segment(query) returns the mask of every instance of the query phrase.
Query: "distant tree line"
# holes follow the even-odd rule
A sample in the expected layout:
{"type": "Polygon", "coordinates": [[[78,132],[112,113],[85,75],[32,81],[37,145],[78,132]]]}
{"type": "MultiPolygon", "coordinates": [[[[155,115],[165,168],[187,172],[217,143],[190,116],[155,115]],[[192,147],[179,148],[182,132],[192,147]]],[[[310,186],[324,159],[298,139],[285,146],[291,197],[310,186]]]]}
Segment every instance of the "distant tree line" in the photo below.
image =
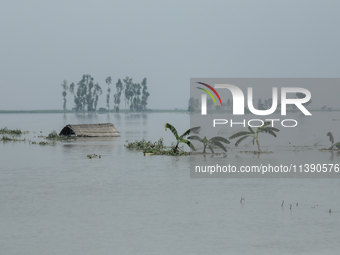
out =
{"type": "MultiPolygon", "coordinates": [[[[62,83],[63,108],[65,112],[67,108],[67,91],[74,96],[74,101],[75,105],[74,110],[78,111],[85,111],[92,112],[97,110],[98,101],[103,92],[101,87],[98,82],[94,83],[94,78],[88,74],[82,76],[82,78],[76,85],[72,82],[69,86],[65,79],[62,83]]],[[[150,94],[147,90],[147,80],[145,77],[141,83],[134,83],[132,78],[126,77],[122,82],[120,78],[115,85],[116,87],[116,92],[113,96],[114,109],[115,113],[120,111],[121,96],[123,95],[125,104],[131,112],[143,112],[147,110],[148,98],[150,94]]],[[[107,110],[110,111],[110,104],[112,79],[110,76],[105,79],[107,86],[106,102],[107,110]]]]}
{"type": "Polygon", "coordinates": [[[121,100],[121,96],[123,92],[124,98],[125,108],[126,110],[126,104],[131,111],[140,112],[147,110],[147,101],[150,94],[147,90],[147,80],[145,77],[141,83],[134,83],[132,78],[126,77],[122,82],[119,78],[116,84],[116,93],[114,96],[114,108],[116,112],[119,112],[121,100]]]}

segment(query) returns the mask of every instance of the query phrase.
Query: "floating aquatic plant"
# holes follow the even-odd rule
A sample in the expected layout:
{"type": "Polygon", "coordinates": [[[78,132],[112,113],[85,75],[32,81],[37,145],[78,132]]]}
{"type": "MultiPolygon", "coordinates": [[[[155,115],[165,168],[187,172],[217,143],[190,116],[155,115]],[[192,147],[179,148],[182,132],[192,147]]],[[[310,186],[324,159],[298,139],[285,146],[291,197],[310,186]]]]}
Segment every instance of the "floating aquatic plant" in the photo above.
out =
{"type": "Polygon", "coordinates": [[[55,140],[66,140],[77,139],[74,137],[62,135],[58,135],[58,134],[54,129],[46,138],[46,139],[55,140]]]}
{"type": "Polygon", "coordinates": [[[129,142],[127,140],[128,144],[123,146],[127,147],[125,148],[138,150],[143,152],[145,156],[152,155],[160,155],[177,156],[190,155],[190,153],[188,152],[183,151],[182,149],[178,147],[176,151],[174,150],[175,146],[174,143],[170,148],[165,146],[164,145],[163,138],[161,138],[157,141],[155,142],[147,141],[143,138],[141,141],[129,142]]]}

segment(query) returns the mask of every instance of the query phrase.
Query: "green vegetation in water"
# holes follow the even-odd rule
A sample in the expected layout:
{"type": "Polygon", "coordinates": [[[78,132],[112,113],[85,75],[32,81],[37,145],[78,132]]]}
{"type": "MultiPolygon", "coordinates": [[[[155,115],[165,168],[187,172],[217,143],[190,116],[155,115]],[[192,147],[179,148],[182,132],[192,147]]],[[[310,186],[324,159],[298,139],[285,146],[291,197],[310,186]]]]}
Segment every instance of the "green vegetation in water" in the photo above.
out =
{"type": "Polygon", "coordinates": [[[90,159],[98,157],[101,158],[101,155],[97,156],[99,155],[93,154],[89,154],[88,153],[87,158],[90,159]]]}
{"type": "Polygon", "coordinates": [[[189,136],[188,139],[192,140],[196,140],[203,143],[203,153],[206,153],[206,148],[209,148],[211,152],[211,153],[215,154],[214,153],[213,147],[217,147],[221,148],[224,152],[227,152],[227,150],[223,143],[229,144],[230,142],[229,140],[225,138],[220,136],[212,137],[212,138],[208,140],[205,135],[205,137],[203,139],[198,136],[194,135],[195,136],[189,136]]]}
{"type": "Polygon", "coordinates": [[[17,135],[21,135],[23,132],[19,129],[9,129],[6,127],[1,129],[0,130],[0,134],[8,134],[17,135]]]}
{"type": "Polygon", "coordinates": [[[163,149],[164,147],[163,142],[163,138],[160,138],[158,142],[151,143],[153,142],[149,141],[146,141],[144,138],[140,141],[131,142],[125,141],[129,143],[127,145],[123,145],[127,148],[130,149],[143,150],[156,148],[154,149],[163,149]]]}
{"type": "Polygon", "coordinates": [[[163,138],[161,138],[157,141],[156,142],[146,141],[144,138],[140,141],[131,142],[125,141],[129,143],[128,144],[124,146],[129,149],[135,149],[141,151],[143,151],[144,155],[144,156],[153,155],[158,155],[179,156],[183,156],[190,155],[190,152],[183,151],[182,148],[177,148],[176,152],[174,149],[177,146],[173,145],[170,147],[166,147],[163,142],[163,138]]]}
{"type": "Polygon", "coordinates": [[[53,142],[39,142],[39,145],[43,146],[50,145],[55,145],[56,144],[55,141],[51,141],[53,142]]]}
{"type": "Polygon", "coordinates": [[[197,134],[200,130],[201,127],[200,126],[191,128],[186,131],[180,136],[179,136],[177,131],[175,127],[168,123],[166,123],[165,126],[165,131],[166,131],[168,127],[172,133],[173,133],[175,137],[177,142],[175,146],[173,147],[173,151],[174,153],[178,153],[179,143],[183,143],[187,144],[194,152],[196,150],[194,146],[189,140],[185,139],[186,137],[190,135],[190,133],[194,133],[197,134]]]}
{"type": "Polygon", "coordinates": [[[20,141],[26,141],[26,139],[18,139],[14,137],[10,137],[4,136],[0,138],[0,141],[6,142],[9,141],[15,141],[13,142],[20,141]]]}
{"type": "Polygon", "coordinates": [[[334,138],[332,132],[328,132],[326,136],[328,136],[331,143],[331,146],[327,149],[322,149],[325,150],[332,150],[336,149],[333,147],[337,147],[335,148],[340,149],[340,142],[334,143],[334,138]]]}
{"type": "Polygon", "coordinates": [[[76,137],[72,136],[57,135],[59,134],[54,130],[45,138],[47,139],[56,141],[57,140],[69,140],[76,139],[76,137]]]}
{"type": "Polygon", "coordinates": [[[236,141],[235,145],[236,147],[244,140],[249,137],[253,138],[252,142],[254,143],[256,141],[258,148],[258,153],[262,153],[260,146],[259,139],[258,140],[259,133],[266,133],[271,135],[275,137],[277,137],[275,133],[275,132],[279,132],[279,129],[273,127],[269,127],[267,126],[271,123],[269,122],[263,122],[265,123],[261,126],[257,128],[256,133],[249,125],[248,130],[250,131],[243,131],[236,133],[233,135],[229,137],[229,139],[240,138],[236,141]]]}

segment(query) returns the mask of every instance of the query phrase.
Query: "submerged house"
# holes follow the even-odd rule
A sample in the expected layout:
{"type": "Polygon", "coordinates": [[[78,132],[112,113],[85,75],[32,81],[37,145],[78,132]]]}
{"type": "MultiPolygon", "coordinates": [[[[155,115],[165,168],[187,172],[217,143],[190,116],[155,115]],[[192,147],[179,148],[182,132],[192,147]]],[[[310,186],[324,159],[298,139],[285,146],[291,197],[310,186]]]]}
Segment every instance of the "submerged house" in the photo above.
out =
{"type": "Polygon", "coordinates": [[[59,134],[60,135],[70,136],[87,137],[119,137],[120,135],[117,129],[116,129],[112,123],[104,123],[100,124],[85,124],[71,125],[67,125],[63,128],[59,134]]]}

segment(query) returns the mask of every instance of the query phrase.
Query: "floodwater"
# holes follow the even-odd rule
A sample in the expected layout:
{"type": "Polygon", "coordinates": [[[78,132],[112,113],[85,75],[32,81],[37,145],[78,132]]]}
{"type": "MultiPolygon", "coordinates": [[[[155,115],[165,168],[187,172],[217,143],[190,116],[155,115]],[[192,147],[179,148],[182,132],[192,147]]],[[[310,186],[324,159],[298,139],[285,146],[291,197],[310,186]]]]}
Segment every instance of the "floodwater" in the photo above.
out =
{"type": "MultiPolygon", "coordinates": [[[[338,254],[340,247],[340,178],[217,178],[213,179],[190,178],[190,157],[144,156],[141,152],[131,151],[125,148],[126,140],[132,141],[144,138],[155,141],[162,137],[169,146],[174,140],[172,133],[164,130],[164,124],[168,122],[174,125],[181,134],[189,127],[190,116],[186,114],[155,113],[146,115],[138,114],[83,115],[67,114],[0,114],[0,127],[19,128],[30,132],[20,136],[37,142],[45,140],[40,135],[46,136],[53,130],[60,131],[65,124],[112,122],[121,133],[121,138],[93,139],[80,139],[70,142],[59,142],[53,146],[42,146],[25,142],[0,142],[0,254],[21,254],[30,255],[63,254],[81,255],[94,254],[234,254],[338,254]],[[101,158],[86,159],[86,154],[98,154],[101,158]],[[246,199],[240,203],[241,196],[246,199]]],[[[329,142],[322,129],[321,133],[312,135],[311,144],[329,148],[329,142]]],[[[328,158],[332,163],[340,162],[338,153],[320,152],[313,157],[328,158]]],[[[335,122],[331,128],[337,142],[340,136],[335,133],[340,122],[335,122]]],[[[265,157],[277,158],[279,154],[275,152],[265,157]]],[[[278,144],[284,144],[284,138],[277,137],[278,144]]],[[[235,153],[235,149],[231,148],[230,153],[235,153]]],[[[243,159],[250,161],[253,157],[243,159]]]]}

